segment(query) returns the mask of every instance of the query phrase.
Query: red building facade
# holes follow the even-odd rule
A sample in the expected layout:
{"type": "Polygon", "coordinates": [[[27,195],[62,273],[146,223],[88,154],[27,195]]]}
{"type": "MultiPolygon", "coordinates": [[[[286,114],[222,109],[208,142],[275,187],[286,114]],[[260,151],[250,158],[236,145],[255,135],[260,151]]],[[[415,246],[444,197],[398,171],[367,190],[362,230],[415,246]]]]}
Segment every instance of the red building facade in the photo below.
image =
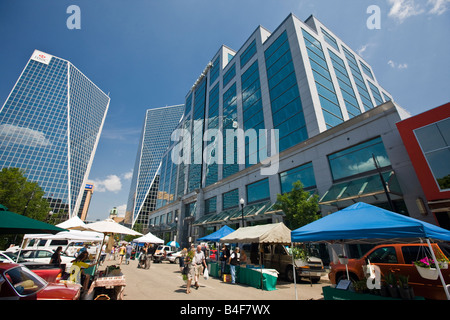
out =
{"type": "Polygon", "coordinates": [[[412,163],[420,182],[426,198],[418,201],[419,206],[422,200],[428,205],[429,211],[424,205],[424,214],[428,214],[430,210],[434,216],[438,225],[446,229],[450,229],[450,103],[448,103],[397,123],[397,127],[412,163]]]}

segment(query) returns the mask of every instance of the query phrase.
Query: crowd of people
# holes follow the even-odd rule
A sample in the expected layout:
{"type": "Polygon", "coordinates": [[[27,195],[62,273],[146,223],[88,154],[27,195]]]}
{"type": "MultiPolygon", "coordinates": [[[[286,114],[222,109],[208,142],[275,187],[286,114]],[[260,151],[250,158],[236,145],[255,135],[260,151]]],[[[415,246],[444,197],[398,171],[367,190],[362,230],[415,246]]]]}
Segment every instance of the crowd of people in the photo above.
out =
{"type": "MultiPolygon", "coordinates": [[[[210,257],[210,251],[207,244],[195,246],[193,243],[188,251],[187,247],[181,251],[181,255],[179,259],[180,270],[187,281],[186,293],[189,294],[192,287],[199,289],[199,277],[204,276],[207,269],[207,261],[210,257]]],[[[138,262],[137,268],[149,269],[157,247],[156,245],[146,243],[141,247],[135,251],[131,243],[123,242],[120,246],[114,245],[107,254],[105,243],[102,248],[99,262],[101,266],[105,260],[118,260],[119,266],[123,263],[128,264],[132,256],[135,252],[135,257],[138,262]]],[[[230,269],[232,285],[236,283],[236,267],[240,264],[241,258],[241,254],[238,247],[231,251],[227,245],[222,244],[221,248],[216,256],[216,260],[220,263],[220,269],[222,275],[226,273],[226,266],[229,265],[230,269]]],[[[79,250],[76,257],[71,263],[76,266],[82,271],[94,265],[84,262],[89,257],[87,244],[79,250]]],[[[71,275],[71,280],[81,284],[89,280],[89,275],[85,276],[84,272],[82,272],[71,275]]],[[[58,247],[51,259],[50,263],[61,264],[61,256],[62,247],[58,247]]]]}

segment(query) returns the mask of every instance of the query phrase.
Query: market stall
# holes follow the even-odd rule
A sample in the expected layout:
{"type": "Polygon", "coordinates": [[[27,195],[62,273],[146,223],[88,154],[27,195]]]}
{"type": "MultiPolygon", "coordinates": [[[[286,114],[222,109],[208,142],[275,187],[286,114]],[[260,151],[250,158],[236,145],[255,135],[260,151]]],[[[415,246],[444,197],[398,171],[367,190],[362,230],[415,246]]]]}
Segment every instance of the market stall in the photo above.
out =
{"type": "MultiPolygon", "coordinates": [[[[292,242],[310,242],[371,243],[402,242],[408,242],[420,239],[426,240],[431,255],[433,260],[437,261],[434,251],[431,246],[430,239],[444,241],[450,241],[450,231],[422,221],[386,210],[364,203],[360,202],[341,210],[331,214],[291,232],[292,242]]],[[[448,300],[450,300],[450,295],[438,263],[435,264],[444,290],[448,300]]]]}
{"type": "MultiPolygon", "coordinates": [[[[263,260],[261,256],[261,244],[273,244],[277,243],[282,244],[289,244],[291,239],[290,233],[291,231],[282,222],[281,223],[253,226],[240,228],[224,237],[220,239],[220,243],[233,243],[250,244],[255,243],[259,244],[260,259],[259,262],[263,260]]],[[[247,284],[251,286],[267,290],[275,290],[278,276],[278,272],[274,269],[267,269],[261,264],[257,266],[248,266],[241,265],[237,271],[237,282],[247,284]]]]}
{"type": "MultiPolygon", "coordinates": [[[[89,289],[85,294],[85,299],[95,298],[106,295],[102,292],[106,289],[113,291],[111,298],[119,300],[123,298],[123,292],[126,285],[126,281],[125,276],[121,273],[120,268],[116,267],[111,268],[111,266],[107,267],[104,271],[98,270],[99,255],[97,257],[97,262],[94,273],[94,277],[89,289]]],[[[111,236],[115,234],[142,235],[142,234],[138,232],[117,223],[111,219],[107,219],[102,221],[92,223],[77,227],[77,229],[85,230],[103,233],[104,234],[102,245],[107,235],[111,236]]]]}

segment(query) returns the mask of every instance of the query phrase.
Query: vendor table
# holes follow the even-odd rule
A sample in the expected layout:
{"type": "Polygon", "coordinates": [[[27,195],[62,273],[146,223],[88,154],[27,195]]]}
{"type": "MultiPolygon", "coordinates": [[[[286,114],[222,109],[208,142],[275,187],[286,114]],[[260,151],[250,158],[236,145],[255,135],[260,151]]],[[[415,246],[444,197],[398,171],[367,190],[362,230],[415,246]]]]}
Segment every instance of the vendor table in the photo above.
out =
{"type": "MultiPolygon", "coordinates": [[[[261,269],[257,267],[250,268],[243,266],[236,266],[236,282],[239,283],[248,285],[256,288],[261,289],[261,281],[262,283],[262,289],[269,291],[276,290],[276,285],[278,277],[278,272],[274,269],[262,269],[262,282],[261,279],[261,269]]],[[[213,262],[209,264],[209,275],[215,277],[219,277],[220,263],[213,262]]],[[[227,273],[229,273],[229,265],[227,265],[225,271],[227,273]]]]}
{"type": "Polygon", "coordinates": [[[115,296],[114,298],[117,300],[123,300],[123,292],[126,285],[125,275],[121,275],[123,276],[107,277],[100,277],[94,280],[91,285],[89,289],[88,294],[89,295],[93,292],[95,288],[103,287],[107,289],[109,289],[114,288],[115,296]]]}
{"type": "MultiPolygon", "coordinates": [[[[367,294],[357,293],[352,291],[339,289],[334,288],[330,286],[325,286],[321,289],[323,290],[324,300],[402,300],[397,298],[378,296],[380,295],[367,294]]],[[[416,296],[414,300],[424,300],[424,298],[416,296]]]]}

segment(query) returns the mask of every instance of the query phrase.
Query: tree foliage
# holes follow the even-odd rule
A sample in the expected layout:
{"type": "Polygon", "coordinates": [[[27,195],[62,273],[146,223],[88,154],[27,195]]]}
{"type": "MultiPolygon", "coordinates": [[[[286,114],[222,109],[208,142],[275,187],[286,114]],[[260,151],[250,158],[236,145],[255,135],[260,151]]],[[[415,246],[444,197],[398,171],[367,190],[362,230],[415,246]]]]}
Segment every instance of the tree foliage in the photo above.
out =
{"type": "Polygon", "coordinates": [[[39,185],[35,182],[28,181],[24,174],[24,170],[17,168],[3,168],[0,172],[0,203],[8,208],[9,211],[30,217],[30,218],[43,221],[47,218],[51,209],[47,200],[43,198],[45,193],[39,185]]]}
{"type": "Polygon", "coordinates": [[[302,182],[298,181],[293,183],[293,189],[287,193],[277,195],[277,201],[274,207],[278,210],[282,210],[286,217],[288,227],[292,229],[296,229],[312,222],[320,218],[318,200],[318,195],[312,195],[308,192],[303,190],[302,182]]]}

